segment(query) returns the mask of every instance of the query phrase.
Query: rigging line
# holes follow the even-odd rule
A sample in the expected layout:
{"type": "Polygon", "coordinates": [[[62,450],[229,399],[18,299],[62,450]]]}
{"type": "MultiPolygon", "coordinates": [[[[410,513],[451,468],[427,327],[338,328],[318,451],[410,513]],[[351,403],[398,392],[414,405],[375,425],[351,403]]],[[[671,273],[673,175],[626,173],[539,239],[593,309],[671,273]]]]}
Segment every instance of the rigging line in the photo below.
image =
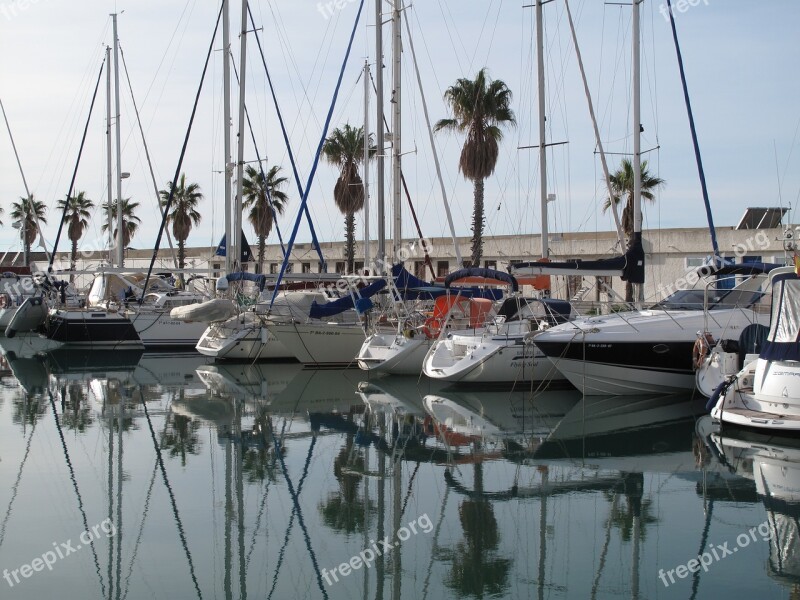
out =
{"type": "Polygon", "coordinates": [[[311,546],[310,541],[299,504],[299,495],[302,490],[302,486],[308,472],[313,449],[317,440],[316,436],[312,437],[311,442],[304,466],[304,470],[296,492],[295,492],[287,470],[283,453],[278,442],[278,437],[273,436],[276,454],[280,462],[284,477],[294,505],[290,518],[283,544],[279,553],[279,557],[273,579],[273,585],[266,600],[270,600],[277,584],[278,573],[283,560],[284,553],[289,541],[289,535],[296,515],[298,518],[316,574],[317,581],[325,599],[329,597],[322,583],[321,575],[315,555],[311,546]]]}
{"type": "Polygon", "coordinates": [[[164,484],[169,496],[181,543],[189,565],[190,575],[197,593],[197,597],[202,600],[202,596],[196,576],[192,559],[179,513],[175,497],[167,475],[161,451],[155,433],[144,396],[140,393],[141,400],[144,412],[148,425],[155,451],[157,460],[164,484]]]}
{"type": "Polygon", "coordinates": [[[706,181],[695,124],[686,78],[683,59],[678,39],[676,26],[674,16],[672,9],[671,0],[667,0],[667,5],[680,74],[684,98],[688,116],[696,161],[710,233],[714,255],[717,262],[721,263],[719,248],[715,230],[706,181]]]}
{"type": "MultiPolygon", "coordinates": [[[[224,2],[222,2],[220,8],[206,57],[199,86],[196,95],[187,130],[174,177],[170,180],[175,183],[170,187],[169,195],[164,206],[164,215],[168,215],[170,210],[175,191],[186,152],[198,106],[200,97],[208,67],[224,6],[224,2]]],[[[143,293],[138,302],[140,306],[143,302],[144,298],[157,257],[161,241],[166,224],[166,218],[162,218],[152,256],[143,288],[143,293]]]]}
{"type": "MultiPolygon", "coordinates": [[[[288,250],[282,263],[280,272],[276,280],[275,289],[270,304],[271,308],[279,292],[279,286],[285,273],[304,210],[307,206],[308,194],[316,173],[321,155],[337,100],[345,70],[352,48],[353,42],[364,7],[364,0],[361,0],[350,37],[342,66],[341,66],[331,104],[329,108],[322,134],[319,141],[311,171],[306,184],[305,192],[302,197],[300,210],[296,219],[288,245],[288,250]]],[[[324,271],[327,271],[327,265],[323,262],[322,266],[324,271]]]]}
{"type": "MultiPolygon", "coordinates": [[[[145,137],[145,133],[141,123],[139,110],[133,92],[133,90],[123,50],[120,44],[119,48],[123,66],[134,110],[139,131],[142,139],[146,157],[155,193],[156,200],[156,204],[163,220],[165,214],[162,209],[161,202],[161,197],[154,172],[147,142],[145,137]]],[[[166,233],[169,247],[172,253],[174,266],[177,270],[179,266],[169,229],[166,233]]]]}
{"type": "MultiPolygon", "coordinates": [[[[105,67],[105,57],[101,63],[94,91],[79,150],[69,189],[64,203],[64,207],[57,233],[53,246],[53,253],[49,256],[48,272],[52,272],[53,263],[55,258],[55,254],[65,221],[69,206],[69,199],[72,195],[78,170],[88,131],[104,67],[105,67]]],[[[37,229],[41,235],[35,211],[32,210],[37,229]]]]}
{"type": "Polygon", "coordinates": [[[133,552],[130,563],[130,567],[127,575],[125,579],[125,590],[121,600],[126,600],[128,593],[130,580],[143,533],[146,519],[149,511],[149,506],[159,462],[155,461],[154,466],[145,500],[142,519],[138,535],[135,543],[133,552]]]}
{"type": "MultiPolygon", "coordinates": [[[[278,215],[269,190],[268,181],[262,165],[261,155],[259,152],[257,143],[249,112],[245,104],[244,110],[247,122],[256,155],[259,170],[262,180],[267,201],[273,217],[273,221],[279,240],[282,252],[285,256],[285,249],[282,235],[277,220],[278,215]]],[[[239,83],[239,75],[231,55],[231,63],[237,83],[239,83]]],[[[265,160],[268,160],[265,154],[265,160]]],[[[253,29],[255,32],[255,25],[253,29]]]]}
{"type": "MultiPolygon", "coordinates": [[[[60,439],[65,460],[70,474],[70,478],[78,500],[78,508],[81,514],[85,532],[89,530],[88,521],[77,482],[74,470],[58,416],[53,395],[49,386],[47,391],[57,431],[60,439]]],[[[106,594],[105,585],[100,568],[99,562],[94,544],[90,544],[95,566],[103,598],[106,594]]]]}
{"type": "Polygon", "coordinates": [[[32,429],[27,441],[24,455],[19,467],[18,473],[15,482],[12,487],[12,495],[1,526],[0,527],[0,547],[1,549],[4,540],[8,521],[11,515],[13,505],[16,498],[24,467],[29,455],[32,440],[38,420],[38,419],[33,422],[32,429]]]}
{"type": "MultiPolygon", "coordinates": [[[[259,35],[257,30],[252,12],[248,3],[248,10],[251,24],[262,61],[275,108],[291,165],[296,184],[301,198],[305,196],[293,151],[289,139],[282,113],[279,106],[277,97],[266,61],[265,56],[259,35]]],[[[317,238],[317,235],[310,214],[306,206],[305,214],[308,222],[313,244],[319,257],[321,265],[326,264],[317,238]]],[[[284,257],[288,255],[284,249],[284,257]]]]}

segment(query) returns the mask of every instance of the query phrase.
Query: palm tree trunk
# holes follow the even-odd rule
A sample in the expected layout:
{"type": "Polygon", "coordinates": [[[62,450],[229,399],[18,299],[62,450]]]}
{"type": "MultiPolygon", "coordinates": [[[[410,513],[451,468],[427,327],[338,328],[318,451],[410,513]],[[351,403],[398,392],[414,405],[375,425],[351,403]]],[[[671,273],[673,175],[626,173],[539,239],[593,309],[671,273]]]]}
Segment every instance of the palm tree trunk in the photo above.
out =
{"type": "Polygon", "coordinates": [[[265,249],[266,236],[259,235],[258,240],[258,255],[257,274],[260,274],[264,272],[263,269],[265,249]]]}
{"type": "Polygon", "coordinates": [[[354,271],[355,234],[355,220],[353,212],[348,212],[345,218],[346,234],[345,256],[347,273],[351,275],[354,271]]]}
{"type": "Polygon", "coordinates": [[[474,185],[474,201],[473,224],[472,226],[473,234],[471,242],[472,246],[471,262],[474,267],[480,267],[483,245],[484,209],[484,180],[481,178],[475,180],[474,185]]]}
{"type": "MultiPolygon", "coordinates": [[[[185,240],[178,238],[178,259],[179,269],[183,271],[185,264],[185,240]]],[[[178,278],[181,283],[181,287],[183,287],[183,273],[178,274],[178,278]]]]}
{"type": "MultiPolygon", "coordinates": [[[[72,240],[71,254],[70,259],[70,270],[73,271],[76,269],[77,247],[78,243],[77,240],[72,240]]],[[[74,272],[70,276],[70,283],[74,283],[74,272]]]]}

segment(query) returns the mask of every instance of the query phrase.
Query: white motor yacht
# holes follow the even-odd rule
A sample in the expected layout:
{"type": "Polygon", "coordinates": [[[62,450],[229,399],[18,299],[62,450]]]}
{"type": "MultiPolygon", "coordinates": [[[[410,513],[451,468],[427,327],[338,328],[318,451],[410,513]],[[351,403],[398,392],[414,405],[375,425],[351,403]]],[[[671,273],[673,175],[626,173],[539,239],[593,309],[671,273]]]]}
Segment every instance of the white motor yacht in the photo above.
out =
{"type": "Polygon", "coordinates": [[[723,424],[750,428],[789,431],[800,431],[800,278],[792,267],[774,270],[770,275],[770,283],[772,290],[772,307],[770,329],[757,357],[750,361],[734,376],[720,385],[714,392],[710,401],[713,405],[710,416],[723,424]]]}
{"type": "Polygon", "coordinates": [[[645,393],[670,393],[695,388],[695,381],[692,353],[698,332],[708,332],[716,339],[739,336],[744,328],[754,323],[767,323],[769,306],[764,302],[766,278],[765,272],[778,265],[743,265],[720,268],[706,281],[690,290],[680,290],[648,309],[576,319],[536,335],[535,344],[570,382],[586,395],[635,395],[645,393]],[[722,289],[717,277],[734,278],[740,283],[731,289],[722,289]]]}

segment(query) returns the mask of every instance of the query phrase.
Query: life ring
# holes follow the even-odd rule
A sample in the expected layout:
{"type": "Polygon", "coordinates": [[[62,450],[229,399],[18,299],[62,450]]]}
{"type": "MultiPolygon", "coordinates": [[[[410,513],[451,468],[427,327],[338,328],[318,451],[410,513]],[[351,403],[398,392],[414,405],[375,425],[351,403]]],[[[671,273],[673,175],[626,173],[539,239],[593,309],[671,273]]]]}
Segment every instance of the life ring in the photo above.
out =
{"type": "Polygon", "coordinates": [[[12,304],[10,295],[8,294],[2,293],[4,294],[0,294],[0,308],[4,309],[8,307],[12,304]]]}
{"type": "Polygon", "coordinates": [[[429,317],[425,322],[422,327],[422,331],[428,339],[437,339],[441,331],[443,323],[442,319],[438,317],[429,317]]]}
{"type": "Polygon", "coordinates": [[[714,343],[712,334],[706,332],[698,337],[694,344],[692,356],[694,370],[697,370],[704,366],[706,360],[714,343]]]}

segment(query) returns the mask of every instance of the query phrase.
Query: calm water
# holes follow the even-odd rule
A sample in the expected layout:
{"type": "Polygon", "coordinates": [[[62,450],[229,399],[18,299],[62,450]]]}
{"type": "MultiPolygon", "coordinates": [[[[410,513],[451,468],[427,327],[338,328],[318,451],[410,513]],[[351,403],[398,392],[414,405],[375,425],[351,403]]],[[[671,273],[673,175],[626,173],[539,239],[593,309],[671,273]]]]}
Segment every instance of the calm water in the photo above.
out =
{"type": "Polygon", "coordinates": [[[582,400],[574,391],[514,392],[452,390],[414,379],[368,379],[362,371],[308,371],[290,363],[218,366],[191,355],[58,352],[39,356],[26,341],[0,342],[6,348],[0,398],[0,598],[165,598],[387,598],[624,598],[793,597],[800,572],[797,544],[798,450],[785,440],[748,440],[710,433],[700,416],[705,402],[682,397],[582,400]],[[706,551],[706,569],[687,563],[706,551]]]}

